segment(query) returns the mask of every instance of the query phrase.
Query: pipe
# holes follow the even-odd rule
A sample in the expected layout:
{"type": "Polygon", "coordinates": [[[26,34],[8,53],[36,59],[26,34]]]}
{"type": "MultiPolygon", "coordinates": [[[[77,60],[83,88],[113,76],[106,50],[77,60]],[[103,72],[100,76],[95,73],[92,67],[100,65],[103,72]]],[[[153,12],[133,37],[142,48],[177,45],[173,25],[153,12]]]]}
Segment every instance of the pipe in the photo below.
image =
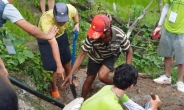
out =
{"type": "Polygon", "coordinates": [[[27,86],[15,79],[9,76],[8,77],[11,83],[21,88],[34,95],[48,102],[61,108],[64,108],[65,105],[60,102],[56,100],[54,100],[54,99],[44,95],[41,93],[27,86]]]}

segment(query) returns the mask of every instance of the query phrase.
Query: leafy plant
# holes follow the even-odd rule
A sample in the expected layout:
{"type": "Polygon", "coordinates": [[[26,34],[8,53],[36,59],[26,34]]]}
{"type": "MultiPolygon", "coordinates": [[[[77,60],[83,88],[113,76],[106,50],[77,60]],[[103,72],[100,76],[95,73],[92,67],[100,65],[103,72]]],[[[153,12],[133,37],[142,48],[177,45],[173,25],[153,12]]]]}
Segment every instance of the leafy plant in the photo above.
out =
{"type": "Polygon", "coordinates": [[[133,31],[132,35],[131,35],[130,39],[133,49],[133,64],[137,67],[139,72],[150,73],[158,72],[161,68],[164,65],[160,65],[164,62],[162,62],[162,58],[157,55],[158,41],[156,43],[156,40],[151,40],[150,33],[152,33],[152,29],[151,28],[148,24],[145,24],[141,27],[136,27],[136,32],[133,31]]]}
{"type": "Polygon", "coordinates": [[[40,59],[40,54],[39,52],[33,53],[33,52],[29,50],[29,48],[24,45],[25,40],[24,38],[11,33],[7,30],[6,31],[6,38],[11,39],[12,43],[13,44],[16,51],[16,54],[8,54],[7,50],[3,44],[2,38],[1,36],[0,43],[0,52],[1,56],[0,56],[3,60],[5,64],[8,71],[18,72],[24,75],[30,75],[34,81],[36,86],[38,90],[43,92],[48,90],[48,85],[52,79],[50,73],[46,71],[42,68],[42,63],[40,59]],[[46,83],[43,83],[44,82],[46,83]]]}

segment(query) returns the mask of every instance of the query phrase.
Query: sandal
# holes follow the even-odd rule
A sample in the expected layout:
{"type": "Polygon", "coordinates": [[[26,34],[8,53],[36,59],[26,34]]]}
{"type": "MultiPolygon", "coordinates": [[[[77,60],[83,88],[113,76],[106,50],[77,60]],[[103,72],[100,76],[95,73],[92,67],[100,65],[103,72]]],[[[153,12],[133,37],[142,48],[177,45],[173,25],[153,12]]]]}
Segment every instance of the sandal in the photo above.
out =
{"type": "Polygon", "coordinates": [[[56,99],[60,99],[60,95],[59,91],[51,91],[51,96],[56,99]]]}
{"type": "Polygon", "coordinates": [[[74,78],[73,81],[72,81],[76,89],[78,86],[78,84],[74,78]]]}

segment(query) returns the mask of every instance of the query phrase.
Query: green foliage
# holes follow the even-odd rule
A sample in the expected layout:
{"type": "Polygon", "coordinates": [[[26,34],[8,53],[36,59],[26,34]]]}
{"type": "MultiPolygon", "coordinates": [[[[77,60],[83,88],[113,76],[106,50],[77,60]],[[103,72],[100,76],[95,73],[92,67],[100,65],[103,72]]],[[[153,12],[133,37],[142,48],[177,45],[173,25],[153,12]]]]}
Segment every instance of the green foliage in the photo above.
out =
{"type": "Polygon", "coordinates": [[[131,16],[132,19],[134,19],[140,16],[141,15],[144,8],[143,6],[139,5],[133,5],[129,8],[132,9],[133,14],[131,16]]]}
{"type": "Polygon", "coordinates": [[[148,53],[148,55],[144,54],[145,55],[140,55],[139,53],[135,52],[133,54],[134,58],[133,59],[133,64],[135,65],[139,72],[151,73],[158,72],[159,69],[161,69],[160,64],[161,58],[158,58],[154,56],[150,56],[148,53]]]}
{"type": "MultiPolygon", "coordinates": [[[[130,18],[131,21],[135,19],[133,18],[140,16],[138,15],[142,14],[142,10],[149,4],[150,0],[128,0],[130,1],[124,0],[99,0],[101,1],[97,0],[94,0],[96,4],[101,4],[102,6],[103,7],[109,10],[111,14],[114,14],[120,18],[124,21],[128,22],[130,16],[131,20],[130,18]],[[113,3],[117,4],[116,5],[116,12],[114,12],[113,7],[113,3]]],[[[159,3],[155,0],[148,10],[148,15],[144,17],[144,18],[140,20],[140,25],[147,24],[154,25],[157,21],[159,17],[159,13],[156,11],[159,10],[158,4],[159,3]]]]}
{"type": "MultiPolygon", "coordinates": [[[[172,83],[175,84],[176,84],[176,83],[178,80],[177,81],[178,77],[178,73],[177,68],[173,68],[171,72],[172,79],[172,83]]],[[[184,79],[183,80],[184,82],[184,79]]]]}
{"type": "MultiPolygon", "coordinates": [[[[29,1],[18,2],[18,0],[14,0],[13,5],[19,10],[21,14],[24,18],[24,19],[32,24],[36,25],[38,21],[39,17],[35,14],[35,11],[31,11],[34,9],[30,10],[29,8],[31,7],[28,7],[28,4],[31,2],[29,1]]],[[[8,20],[6,24],[5,25],[10,32],[11,30],[11,33],[16,34],[17,34],[22,37],[24,37],[26,41],[34,40],[34,38],[26,32],[21,29],[21,28],[14,24],[13,24],[8,20]]]]}
{"type": "MultiPolygon", "coordinates": [[[[42,67],[42,64],[40,58],[40,53],[34,53],[28,49],[29,48],[24,45],[25,39],[22,37],[18,36],[14,34],[13,34],[7,30],[6,31],[6,38],[11,39],[12,43],[13,44],[16,51],[16,54],[8,54],[7,50],[4,45],[2,41],[3,39],[3,37],[0,38],[0,56],[3,60],[9,72],[11,71],[14,72],[18,72],[22,74],[23,75],[27,75],[31,76],[32,80],[34,80],[36,86],[38,90],[42,92],[47,91],[49,82],[51,79],[52,81],[50,73],[46,72],[42,67]],[[43,83],[44,82],[46,83],[43,83]]],[[[2,31],[1,32],[2,34],[2,31]]]]}
{"type": "Polygon", "coordinates": [[[125,57],[124,53],[120,54],[120,55],[116,62],[115,61],[115,66],[122,65],[120,64],[126,63],[125,60],[126,62],[125,57]]]}
{"type": "Polygon", "coordinates": [[[41,103],[38,103],[34,105],[34,109],[37,110],[52,110],[54,109],[48,108],[44,108],[39,104],[41,103]]]}
{"type": "Polygon", "coordinates": [[[43,110],[43,109],[39,103],[38,103],[34,105],[34,109],[37,110],[43,110]]]}
{"type": "MultiPolygon", "coordinates": [[[[12,40],[16,50],[17,54],[15,55],[11,55],[7,54],[7,51],[3,45],[0,39],[0,53],[9,71],[18,71],[25,75],[30,75],[35,82],[38,90],[43,91],[47,89],[49,79],[52,80],[48,72],[43,70],[39,52],[33,54],[26,46],[22,45],[25,40],[30,40],[30,36],[17,26],[13,25],[9,21],[6,25],[8,31],[8,35],[12,40]],[[44,85],[43,82],[47,82],[44,85]],[[18,34],[19,36],[15,35],[18,34]]],[[[140,20],[136,27],[137,30],[132,32],[130,39],[133,46],[132,46],[134,51],[133,56],[133,63],[140,72],[145,72],[152,73],[160,71],[162,69],[163,71],[163,58],[159,57],[156,53],[158,46],[158,42],[150,39],[150,34],[153,30],[152,26],[153,27],[157,21],[159,17],[158,8],[155,0],[150,8],[148,13],[146,17],[140,20]],[[139,33],[136,33],[138,29],[139,33]]],[[[81,49],[80,48],[87,35],[87,31],[89,27],[89,23],[85,21],[90,19],[88,17],[92,12],[93,14],[100,13],[97,10],[99,6],[106,10],[111,14],[114,14],[120,18],[124,21],[127,22],[130,16],[131,22],[136,18],[141,15],[142,11],[147,5],[150,1],[135,0],[131,0],[127,1],[123,0],[94,0],[96,4],[92,9],[87,11],[83,11],[79,9],[77,9],[80,14],[80,30],[79,35],[77,41],[77,46],[76,57],[81,49]],[[112,6],[112,4],[115,1],[117,10],[115,13],[112,6]]],[[[34,24],[37,24],[39,17],[34,15],[34,14],[31,10],[27,9],[26,5],[23,6],[15,0],[14,3],[26,20],[34,24]]],[[[70,45],[72,51],[72,38],[73,22],[70,22],[70,26],[66,29],[69,36],[70,45]]],[[[31,4],[40,9],[39,0],[34,0],[30,1],[25,1],[25,3],[31,4]]],[[[125,62],[125,57],[122,53],[115,64],[117,65],[121,64],[125,62]]],[[[69,0],[55,0],[55,3],[60,2],[69,3],[69,0]]],[[[87,56],[81,66],[87,66],[87,56]]],[[[86,3],[86,1],[82,0],[77,0],[77,2],[86,3]]],[[[177,75],[175,70],[173,76],[177,75]]],[[[126,32],[126,29],[122,29],[126,32]]],[[[175,81],[175,77],[173,81],[175,81]]],[[[115,25],[117,24],[112,24],[115,25]]]]}
{"type": "Polygon", "coordinates": [[[157,72],[163,68],[161,68],[162,58],[160,57],[158,57],[157,53],[158,43],[156,41],[152,40],[151,39],[150,34],[152,31],[151,27],[145,25],[145,26],[140,29],[139,35],[137,35],[130,39],[133,47],[134,52],[133,53],[133,64],[138,68],[139,72],[141,72],[152,73],[157,72]]]}

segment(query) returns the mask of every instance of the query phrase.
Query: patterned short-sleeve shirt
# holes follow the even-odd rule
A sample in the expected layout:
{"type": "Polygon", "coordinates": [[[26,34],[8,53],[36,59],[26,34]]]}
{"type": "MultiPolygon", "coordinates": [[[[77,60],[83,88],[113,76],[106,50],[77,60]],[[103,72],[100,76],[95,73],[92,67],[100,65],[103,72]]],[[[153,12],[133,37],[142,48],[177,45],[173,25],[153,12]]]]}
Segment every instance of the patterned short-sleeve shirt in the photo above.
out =
{"type": "Polygon", "coordinates": [[[123,51],[127,51],[130,47],[130,42],[126,36],[126,34],[119,28],[115,26],[111,26],[112,34],[112,38],[109,44],[110,45],[104,45],[101,41],[97,40],[94,40],[88,37],[86,39],[83,45],[82,46],[83,51],[87,52],[89,57],[93,60],[98,63],[101,63],[104,59],[109,57],[113,55],[116,56],[120,53],[119,52],[123,51]]]}

